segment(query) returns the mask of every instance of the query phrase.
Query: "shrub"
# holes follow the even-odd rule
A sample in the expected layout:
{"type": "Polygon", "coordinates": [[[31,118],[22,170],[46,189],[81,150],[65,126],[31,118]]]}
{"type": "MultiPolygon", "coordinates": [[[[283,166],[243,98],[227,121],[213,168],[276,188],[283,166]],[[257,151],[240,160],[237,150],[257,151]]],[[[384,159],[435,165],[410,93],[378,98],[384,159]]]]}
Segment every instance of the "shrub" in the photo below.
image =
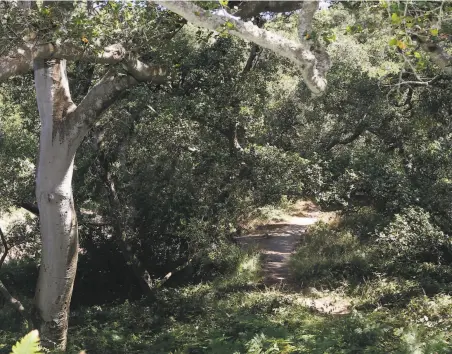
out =
{"type": "Polygon", "coordinates": [[[426,262],[436,264],[450,263],[452,261],[451,244],[449,237],[445,234],[435,225],[431,221],[429,213],[419,208],[411,207],[396,215],[393,221],[378,235],[377,242],[377,253],[388,260],[388,267],[397,266],[398,269],[403,269],[400,264],[413,265],[426,262]]]}

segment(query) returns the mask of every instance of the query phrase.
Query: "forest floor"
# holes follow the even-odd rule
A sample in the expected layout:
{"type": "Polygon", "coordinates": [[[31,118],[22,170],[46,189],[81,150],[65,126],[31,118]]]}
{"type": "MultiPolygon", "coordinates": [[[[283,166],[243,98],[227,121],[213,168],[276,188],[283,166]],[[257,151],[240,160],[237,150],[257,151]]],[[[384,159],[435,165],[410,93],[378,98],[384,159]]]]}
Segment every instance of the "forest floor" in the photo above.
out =
{"type": "MultiPolygon", "coordinates": [[[[416,279],[370,272],[360,260],[372,251],[369,245],[360,243],[351,231],[341,229],[343,220],[334,213],[323,212],[310,202],[300,201],[293,205],[264,207],[243,227],[248,231],[237,238],[239,246],[229,245],[225,257],[229,270],[202,281],[163,287],[150,299],[115,301],[71,308],[68,352],[77,354],[83,349],[88,353],[105,354],[180,353],[219,354],[298,353],[313,354],[336,353],[351,354],[355,353],[450,354],[452,346],[452,290],[426,293],[425,281],[434,282],[433,273],[424,273],[424,283],[416,283],[416,279]]],[[[16,340],[25,334],[17,315],[10,307],[5,306],[0,311],[0,354],[8,354],[16,340]]],[[[17,279],[16,284],[34,284],[36,280],[29,278],[29,268],[18,265],[5,269],[17,279]]],[[[33,288],[19,295],[26,308],[32,304],[33,288]]]]}

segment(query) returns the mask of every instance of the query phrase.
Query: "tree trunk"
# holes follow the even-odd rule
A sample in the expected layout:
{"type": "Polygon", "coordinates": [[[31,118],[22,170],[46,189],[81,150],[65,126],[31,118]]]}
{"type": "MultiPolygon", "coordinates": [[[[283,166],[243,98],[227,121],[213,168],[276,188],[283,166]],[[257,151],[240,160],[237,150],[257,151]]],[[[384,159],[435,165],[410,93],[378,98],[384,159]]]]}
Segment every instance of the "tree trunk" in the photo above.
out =
{"type": "Polygon", "coordinates": [[[39,158],[36,182],[36,196],[39,208],[42,245],[41,263],[35,297],[35,317],[43,345],[49,349],[66,350],[69,308],[76,271],[78,254],[78,233],[76,216],[71,185],[76,147],[71,143],[70,114],[75,110],[75,106],[71,100],[66,72],[66,61],[57,59],[48,61],[40,60],[34,63],[35,82],[38,107],[41,123],[39,158]]]}

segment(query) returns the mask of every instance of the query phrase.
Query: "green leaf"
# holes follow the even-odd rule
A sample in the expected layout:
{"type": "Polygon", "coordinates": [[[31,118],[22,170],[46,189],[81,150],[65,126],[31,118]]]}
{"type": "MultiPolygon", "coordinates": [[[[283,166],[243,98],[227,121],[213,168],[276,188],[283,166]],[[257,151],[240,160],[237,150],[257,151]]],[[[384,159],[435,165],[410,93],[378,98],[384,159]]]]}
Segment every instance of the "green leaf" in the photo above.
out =
{"type": "Polygon", "coordinates": [[[229,21],[228,21],[224,24],[228,27],[227,28],[231,29],[235,28],[234,24],[229,21]]]}
{"type": "Polygon", "coordinates": [[[420,53],[415,51],[413,54],[414,54],[415,58],[419,58],[417,59],[421,58],[421,54],[420,53]]]}
{"type": "Polygon", "coordinates": [[[401,20],[397,13],[392,13],[391,18],[392,23],[395,24],[400,24],[401,22],[401,20]]]}
{"type": "Polygon", "coordinates": [[[229,5],[228,4],[228,0],[219,0],[220,5],[225,6],[229,5]]]}
{"type": "Polygon", "coordinates": [[[34,330],[29,333],[13,346],[11,354],[41,354],[40,347],[39,343],[40,343],[39,333],[38,330],[34,330]]]}
{"type": "Polygon", "coordinates": [[[389,45],[393,46],[391,45],[397,45],[398,41],[396,38],[392,38],[389,42],[389,45]]]}
{"type": "Polygon", "coordinates": [[[439,29],[432,28],[434,29],[430,29],[430,32],[432,36],[438,36],[439,31],[437,30],[439,29]]]}

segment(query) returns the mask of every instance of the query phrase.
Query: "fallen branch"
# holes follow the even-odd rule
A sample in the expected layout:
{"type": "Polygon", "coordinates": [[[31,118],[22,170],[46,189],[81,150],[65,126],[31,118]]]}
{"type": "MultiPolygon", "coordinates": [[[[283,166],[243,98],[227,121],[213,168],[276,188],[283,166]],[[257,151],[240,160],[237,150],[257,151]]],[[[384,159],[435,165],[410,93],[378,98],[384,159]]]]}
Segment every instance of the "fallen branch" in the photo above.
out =
{"type": "Polygon", "coordinates": [[[163,278],[159,279],[154,282],[155,285],[154,286],[155,288],[159,288],[170,279],[171,276],[180,271],[186,268],[192,261],[195,257],[192,257],[187,261],[173,270],[173,271],[166,274],[163,278]]]}

